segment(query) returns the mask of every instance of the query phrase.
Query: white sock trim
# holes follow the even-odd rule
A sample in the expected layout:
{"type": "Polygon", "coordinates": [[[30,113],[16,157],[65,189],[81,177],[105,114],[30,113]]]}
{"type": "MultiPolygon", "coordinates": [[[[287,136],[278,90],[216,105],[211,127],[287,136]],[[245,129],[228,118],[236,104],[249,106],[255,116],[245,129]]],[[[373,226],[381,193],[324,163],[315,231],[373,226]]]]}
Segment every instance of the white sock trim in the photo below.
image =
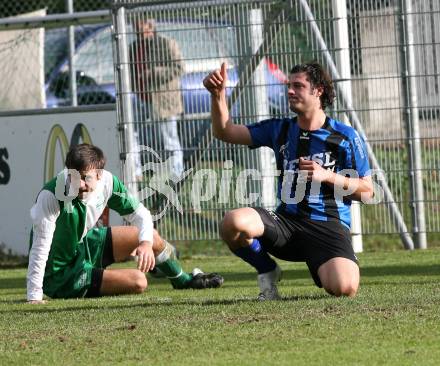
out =
{"type": "Polygon", "coordinates": [[[166,241],[164,241],[165,243],[165,247],[162,252],[155,257],[156,263],[156,264],[160,264],[165,262],[172,257],[174,253],[174,249],[173,246],[166,241]]]}
{"type": "Polygon", "coordinates": [[[169,259],[169,255],[166,249],[166,248],[158,255],[157,255],[155,259],[157,265],[163,263],[169,259]]]}
{"type": "Polygon", "coordinates": [[[182,268],[180,272],[177,276],[168,277],[167,275],[168,280],[169,279],[175,279],[181,276],[182,276],[183,272],[182,268]]]}

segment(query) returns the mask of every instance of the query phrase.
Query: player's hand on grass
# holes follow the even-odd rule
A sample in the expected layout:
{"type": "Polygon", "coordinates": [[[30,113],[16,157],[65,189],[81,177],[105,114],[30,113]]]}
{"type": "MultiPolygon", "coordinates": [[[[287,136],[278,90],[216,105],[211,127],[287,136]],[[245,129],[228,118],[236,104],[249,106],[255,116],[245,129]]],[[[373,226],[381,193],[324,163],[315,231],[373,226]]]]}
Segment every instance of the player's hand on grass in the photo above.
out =
{"type": "Polygon", "coordinates": [[[301,157],[300,156],[299,163],[299,170],[307,177],[307,181],[312,181],[325,182],[329,179],[329,175],[333,173],[326,169],[325,169],[315,162],[311,160],[307,160],[301,157]]]}
{"type": "Polygon", "coordinates": [[[152,243],[147,241],[142,241],[139,245],[136,251],[136,255],[138,256],[138,264],[137,268],[141,271],[143,272],[147,272],[153,269],[155,265],[155,258],[154,253],[152,247],[152,243]]]}
{"type": "Polygon", "coordinates": [[[48,302],[45,300],[28,300],[27,303],[30,304],[45,304],[48,302]]]}
{"type": "Polygon", "coordinates": [[[213,71],[204,78],[203,84],[208,91],[213,95],[218,97],[226,88],[227,74],[227,67],[226,63],[222,63],[221,68],[213,71]]]}

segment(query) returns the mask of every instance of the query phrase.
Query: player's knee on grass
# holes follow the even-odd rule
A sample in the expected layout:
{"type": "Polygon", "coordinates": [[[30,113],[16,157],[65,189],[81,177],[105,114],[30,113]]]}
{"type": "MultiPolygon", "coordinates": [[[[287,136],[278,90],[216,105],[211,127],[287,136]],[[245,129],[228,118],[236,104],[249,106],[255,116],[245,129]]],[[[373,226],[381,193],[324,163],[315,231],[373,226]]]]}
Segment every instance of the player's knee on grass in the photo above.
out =
{"type": "Polygon", "coordinates": [[[353,297],[356,295],[359,285],[359,269],[356,263],[346,258],[338,258],[338,257],[330,260],[321,266],[318,271],[319,276],[323,287],[328,293],[338,297],[343,296],[353,297]]]}
{"type": "Polygon", "coordinates": [[[356,295],[358,289],[358,285],[352,282],[355,282],[349,279],[347,280],[339,281],[339,282],[326,285],[323,284],[324,289],[330,294],[335,296],[338,297],[342,296],[353,297],[356,295]]]}
{"type": "Polygon", "coordinates": [[[134,276],[132,288],[133,292],[138,294],[143,293],[146,289],[148,285],[148,282],[146,277],[145,274],[138,270],[134,276]]]}

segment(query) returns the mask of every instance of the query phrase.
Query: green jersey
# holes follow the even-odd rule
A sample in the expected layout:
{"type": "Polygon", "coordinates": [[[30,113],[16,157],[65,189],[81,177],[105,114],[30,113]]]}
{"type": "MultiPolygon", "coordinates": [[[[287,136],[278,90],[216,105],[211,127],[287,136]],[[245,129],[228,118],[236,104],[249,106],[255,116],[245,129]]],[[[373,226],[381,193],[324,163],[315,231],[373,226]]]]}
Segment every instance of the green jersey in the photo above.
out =
{"type": "Polygon", "coordinates": [[[50,277],[72,265],[81,253],[83,241],[87,234],[96,224],[106,206],[114,210],[122,216],[129,222],[139,228],[139,241],[153,241],[153,225],[150,213],[142,204],[128,194],[127,189],[119,179],[107,171],[103,170],[101,177],[94,190],[83,199],[66,197],[58,193],[65,191],[67,176],[67,171],[62,172],[44,186],[31,210],[31,216],[33,224],[33,232],[29,256],[29,263],[27,279],[27,300],[41,300],[43,295],[43,280],[50,277]],[[62,190],[58,189],[57,184],[62,186],[62,190]]]}

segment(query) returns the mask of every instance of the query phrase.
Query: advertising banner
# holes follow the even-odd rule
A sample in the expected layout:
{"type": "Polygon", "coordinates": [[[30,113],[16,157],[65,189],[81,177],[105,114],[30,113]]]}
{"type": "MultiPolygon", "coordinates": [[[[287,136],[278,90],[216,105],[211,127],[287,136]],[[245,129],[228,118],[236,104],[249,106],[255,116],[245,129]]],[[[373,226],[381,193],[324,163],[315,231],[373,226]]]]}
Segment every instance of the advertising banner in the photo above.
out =
{"type": "MultiPolygon", "coordinates": [[[[107,158],[106,169],[120,176],[118,145],[116,125],[116,113],[114,109],[105,111],[83,111],[64,113],[46,113],[27,115],[0,116],[0,246],[17,254],[27,254],[29,243],[29,234],[31,227],[29,211],[44,183],[56,175],[59,171],[63,169],[65,157],[70,145],[85,142],[100,146],[107,158]]],[[[114,213],[111,217],[111,224],[120,224],[121,220],[114,213]]]]}

